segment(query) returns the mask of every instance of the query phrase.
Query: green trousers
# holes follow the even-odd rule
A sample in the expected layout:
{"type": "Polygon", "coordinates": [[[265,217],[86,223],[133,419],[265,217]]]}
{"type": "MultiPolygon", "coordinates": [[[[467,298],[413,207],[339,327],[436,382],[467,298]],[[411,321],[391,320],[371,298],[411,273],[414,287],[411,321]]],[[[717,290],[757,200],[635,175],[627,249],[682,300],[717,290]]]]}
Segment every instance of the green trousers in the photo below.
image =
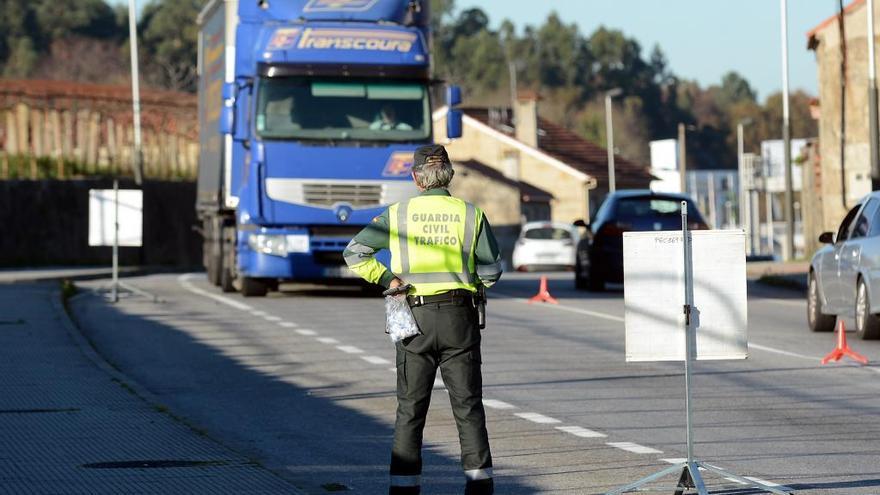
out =
{"type": "Polygon", "coordinates": [[[465,494],[493,494],[492,465],[482,397],[480,338],[476,312],[468,298],[454,302],[430,303],[412,309],[422,334],[398,343],[396,356],[398,405],[391,464],[391,495],[419,494],[422,465],[421,450],[425,423],[437,369],[439,368],[448,393],[459,434],[461,450],[461,462],[466,481],[465,494]]]}

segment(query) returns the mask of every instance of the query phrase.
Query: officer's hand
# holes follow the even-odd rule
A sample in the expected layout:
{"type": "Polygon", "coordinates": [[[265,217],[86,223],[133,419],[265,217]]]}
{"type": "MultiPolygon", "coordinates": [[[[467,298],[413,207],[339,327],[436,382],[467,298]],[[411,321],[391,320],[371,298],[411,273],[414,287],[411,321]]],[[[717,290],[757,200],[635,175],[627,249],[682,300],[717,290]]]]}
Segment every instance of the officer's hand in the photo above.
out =
{"type": "Polygon", "coordinates": [[[404,282],[400,279],[396,277],[390,282],[389,287],[390,289],[394,289],[402,285],[404,285],[404,282]]]}

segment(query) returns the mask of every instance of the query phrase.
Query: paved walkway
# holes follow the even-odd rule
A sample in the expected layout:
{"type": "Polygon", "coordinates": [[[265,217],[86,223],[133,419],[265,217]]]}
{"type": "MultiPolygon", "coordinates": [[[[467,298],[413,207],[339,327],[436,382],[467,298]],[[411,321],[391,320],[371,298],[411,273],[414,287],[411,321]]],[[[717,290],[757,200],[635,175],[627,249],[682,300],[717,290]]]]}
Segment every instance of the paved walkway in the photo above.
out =
{"type": "Polygon", "coordinates": [[[228,493],[291,494],[300,493],[292,484],[237,453],[200,434],[169,415],[161,405],[144,398],[149,396],[99,358],[70,322],[62,308],[57,283],[0,284],[0,439],[0,493],[41,494],[228,493]]]}

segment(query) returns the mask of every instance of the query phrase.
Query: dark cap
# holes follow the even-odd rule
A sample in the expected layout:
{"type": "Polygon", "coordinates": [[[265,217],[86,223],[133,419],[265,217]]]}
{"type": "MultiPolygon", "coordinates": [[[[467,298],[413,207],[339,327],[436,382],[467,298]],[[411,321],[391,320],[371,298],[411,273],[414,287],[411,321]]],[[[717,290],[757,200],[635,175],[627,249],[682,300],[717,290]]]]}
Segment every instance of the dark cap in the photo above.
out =
{"type": "Polygon", "coordinates": [[[443,146],[434,144],[436,145],[427,145],[419,147],[414,153],[413,169],[421,169],[425,164],[433,162],[450,163],[450,162],[447,152],[443,146]]]}

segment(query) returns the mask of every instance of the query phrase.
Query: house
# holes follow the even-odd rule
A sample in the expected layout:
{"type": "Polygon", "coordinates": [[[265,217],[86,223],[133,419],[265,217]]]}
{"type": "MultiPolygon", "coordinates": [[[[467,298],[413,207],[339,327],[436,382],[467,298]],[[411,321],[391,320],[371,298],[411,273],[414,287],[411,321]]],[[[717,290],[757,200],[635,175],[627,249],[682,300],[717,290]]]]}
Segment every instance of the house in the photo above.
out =
{"type": "MultiPolygon", "coordinates": [[[[460,171],[452,190],[484,209],[506,254],[511,250],[522,223],[539,220],[550,220],[571,223],[579,219],[589,219],[608,192],[607,150],[538,115],[538,96],[533,93],[521,93],[512,111],[508,108],[463,107],[463,136],[446,145],[451,159],[460,171]]],[[[615,156],[616,187],[620,189],[631,188],[648,188],[652,178],[648,168],[615,156]]],[[[442,108],[433,115],[437,142],[447,142],[445,134],[446,109],[442,108]]]]}
{"type": "MultiPolygon", "coordinates": [[[[807,48],[816,54],[818,81],[818,103],[812,106],[814,117],[818,117],[819,137],[811,151],[810,167],[805,167],[803,198],[803,204],[812,206],[804,211],[804,232],[810,251],[819,246],[815,240],[822,231],[835,231],[849,209],[871,190],[869,119],[867,8],[866,0],[856,0],[849,3],[840,14],[827,18],[807,33],[807,48]]],[[[873,22],[877,33],[879,13],[875,11],[873,22]]]]}

